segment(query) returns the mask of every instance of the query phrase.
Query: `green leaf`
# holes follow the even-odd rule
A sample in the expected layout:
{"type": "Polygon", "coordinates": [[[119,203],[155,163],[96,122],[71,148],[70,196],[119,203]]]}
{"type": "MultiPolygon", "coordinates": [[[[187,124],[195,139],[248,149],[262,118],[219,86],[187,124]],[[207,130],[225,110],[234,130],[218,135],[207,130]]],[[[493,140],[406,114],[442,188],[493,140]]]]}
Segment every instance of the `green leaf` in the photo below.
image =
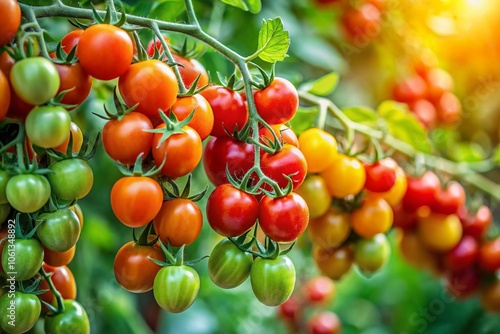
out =
{"type": "Polygon", "coordinates": [[[319,112],[319,109],[316,107],[312,107],[308,108],[304,107],[299,107],[294,117],[290,122],[290,126],[297,135],[299,135],[306,130],[311,127],[312,127],[314,123],[319,112]]]}
{"type": "Polygon", "coordinates": [[[372,124],[376,123],[379,118],[379,115],[373,109],[366,107],[361,107],[355,106],[357,107],[350,107],[343,109],[344,114],[350,119],[354,122],[359,123],[368,124],[372,124]]]}
{"type": "Polygon", "coordinates": [[[381,117],[385,119],[388,132],[395,137],[411,145],[415,149],[422,152],[429,153],[431,150],[431,146],[426,131],[416,117],[410,113],[406,104],[403,104],[392,101],[385,101],[378,107],[378,112],[381,117]]]}
{"type": "Polygon", "coordinates": [[[263,25],[259,32],[258,41],[258,50],[256,54],[263,60],[269,63],[275,63],[283,60],[287,57],[287,53],[290,43],[289,32],[284,30],[282,21],[279,17],[277,18],[263,21],[263,25]]]}
{"type": "Polygon", "coordinates": [[[482,161],[486,159],[486,153],[481,145],[477,143],[469,142],[461,142],[454,144],[449,153],[452,159],[456,161],[467,162],[477,162],[482,161]]]}
{"type": "Polygon", "coordinates": [[[167,21],[171,21],[177,19],[185,10],[185,5],[183,0],[162,0],[161,2],[155,3],[150,13],[154,13],[153,17],[157,19],[167,21]]]}
{"type": "Polygon", "coordinates": [[[330,94],[334,91],[338,84],[339,80],[339,73],[333,72],[319,78],[319,79],[306,83],[301,88],[301,89],[318,96],[326,96],[330,94]]]}
{"type": "Polygon", "coordinates": [[[241,9],[245,11],[248,11],[254,14],[260,13],[261,9],[261,1],[259,0],[220,0],[224,3],[241,9]]]}

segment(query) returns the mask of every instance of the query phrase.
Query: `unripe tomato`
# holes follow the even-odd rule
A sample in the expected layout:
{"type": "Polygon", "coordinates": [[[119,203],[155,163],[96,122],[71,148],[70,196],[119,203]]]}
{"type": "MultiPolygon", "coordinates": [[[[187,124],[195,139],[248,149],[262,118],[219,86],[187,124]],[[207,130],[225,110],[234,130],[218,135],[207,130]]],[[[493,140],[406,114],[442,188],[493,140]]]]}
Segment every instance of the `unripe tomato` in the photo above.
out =
{"type": "Polygon", "coordinates": [[[335,158],[332,164],[322,172],[320,174],[324,179],[330,193],[333,197],[342,198],[349,196],[358,194],[363,188],[366,178],[365,170],[361,162],[357,159],[339,153],[335,158]]]}
{"type": "Polygon", "coordinates": [[[41,244],[35,237],[30,239],[14,239],[13,243],[9,243],[8,245],[4,245],[1,256],[2,269],[3,268],[5,272],[10,272],[14,273],[14,276],[17,281],[24,281],[33,278],[38,272],[42,266],[43,258],[43,249],[41,244]]]}
{"type": "Polygon", "coordinates": [[[368,196],[364,201],[361,207],[351,213],[351,224],[354,231],[360,236],[364,238],[370,238],[379,233],[386,233],[392,225],[393,221],[393,211],[387,202],[381,198],[368,196]]]}
{"type": "Polygon", "coordinates": [[[321,172],[331,165],[337,155],[337,141],[332,135],[318,128],[310,128],[301,134],[298,139],[301,152],[303,153],[307,163],[309,173],[317,173],[321,172]]]}
{"type": "Polygon", "coordinates": [[[418,235],[423,244],[431,250],[438,252],[447,252],[454,248],[459,242],[462,236],[462,226],[459,219],[456,215],[448,215],[430,214],[429,216],[421,218],[418,223],[417,229],[418,235]]]}
{"type": "Polygon", "coordinates": [[[300,195],[306,202],[309,209],[310,218],[316,218],[321,216],[327,212],[330,207],[332,200],[327,188],[325,182],[321,176],[317,175],[308,175],[300,187],[296,189],[296,193],[300,195]]]}
{"type": "Polygon", "coordinates": [[[48,315],[45,319],[44,327],[45,333],[64,334],[62,333],[85,334],[90,334],[90,325],[88,316],[85,310],[77,301],[68,299],[64,301],[64,312],[61,313],[48,315]]]}
{"type": "Polygon", "coordinates": [[[46,204],[50,197],[51,191],[49,181],[44,176],[35,174],[22,174],[13,176],[10,178],[6,186],[6,197],[11,206],[18,211],[26,213],[32,213],[37,211],[43,207],[46,204]]]}
{"type": "Polygon", "coordinates": [[[270,259],[256,258],[251,269],[250,275],[252,290],[259,301],[268,306],[277,306],[285,302],[292,294],[295,284],[295,268],[291,260],[286,256],[282,255],[277,257],[276,259],[270,259]]]}
{"type": "Polygon", "coordinates": [[[68,251],[73,247],[74,247],[78,240],[81,232],[81,227],[76,214],[71,209],[60,209],[53,212],[46,212],[39,215],[36,220],[36,224],[39,225],[36,234],[44,246],[49,249],[56,252],[64,252],[68,251]]]}
{"type": "Polygon", "coordinates": [[[404,230],[402,234],[401,240],[399,242],[399,249],[404,260],[413,266],[421,269],[436,270],[438,265],[436,255],[426,248],[420,240],[415,231],[410,231],[404,230]]]}
{"type": "Polygon", "coordinates": [[[313,255],[314,261],[321,273],[330,278],[334,280],[338,280],[345,274],[349,271],[351,267],[354,260],[354,254],[352,249],[349,245],[338,248],[325,249],[318,246],[316,244],[313,248],[313,255]]]}
{"type": "Polygon", "coordinates": [[[67,138],[70,131],[71,122],[71,118],[68,112],[63,108],[59,106],[40,106],[33,109],[28,115],[26,119],[26,134],[32,144],[45,148],[51,148],[56,147],[64,143],[67,138]]]}
{"type": "Polygon", "coordinates": [[[378,234],[373,237],[368,239],[359,239],[355,246],[355,262],[361,271],[365,274],[371,274],[383,267],[388,261],[390,254],[390,246],[385,234],[378,234]]]}
{"type": "Polygon", "coordinates": [[[271,124],[282,124],[291,120],[297,111],[299,103],[298,93],[295,87],[287,80],[276,76],[273,81],[265,89],[254,92],[255,105],[259,114],[266,123],[271,124]]]}
{"type": "Polygon", "coordinates": [[[241,251],[233,242],[228,239],[223,239],[212,249],[208,262],[208,274],[213,283],[222,288],[229,289],[239,286],[247,279],[250,273],[253,262],[253,258],[252,254],[241,251]]]}
{"type": "Polygon", "coordinates": [[[153,291],[155,299],[159,306],[168,312],[177,313],[182,312],[191,306],[195,299],[198,293],[200,285],[200,279],[198,274],[193,268],[183,265],[178,266],[169,266],[161,268],[155,278],[153,291]]]}
{"type": "Polygon", "coordinates": [[[319,217],[311,219],[308,226],[309,236],[314,243],[325,249],[329,249],[340,245],[347,239],[350,234],[351,230],[350,222],[348,213],[340,212],[333,207],[330,207],[326,213],[319,217]]]}
{"type": "Polygon", "coordinates": [[[0,327],[4,332],[9,334],[26,333],[34,326],[40,315],[41,311],[41,303],[36,295],[16,291],[16,292],[5,293],[0,299],[0,308],[1,312],[0,323],[0,327]],[[12,314],[13,311],[14,321],[8,316],[12,314]]]}
{"type": "Polygon", "coordinates": [[[92,187],[94,179],[93,172],[88,163],[82,159],[74,158],[72,159],[67,159],[56,162],[49,166],[49,169],[54,172],[47,175],[47,177],[51,186],[52,193],[62,200],[72,201],[76,199],[80,199],[86,196],[90,191],[92,187]]]}

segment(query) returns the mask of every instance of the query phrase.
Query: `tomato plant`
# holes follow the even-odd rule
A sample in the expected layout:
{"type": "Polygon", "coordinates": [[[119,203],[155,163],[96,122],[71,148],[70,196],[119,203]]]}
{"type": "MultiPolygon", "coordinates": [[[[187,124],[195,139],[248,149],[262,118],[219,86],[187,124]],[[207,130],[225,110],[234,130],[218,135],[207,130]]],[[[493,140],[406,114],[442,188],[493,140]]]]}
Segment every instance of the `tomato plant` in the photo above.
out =
{"type": "Polygon", "coordinates": [[[157,302],[163,309],[173,313],[178,313],[187,309],[194,301],[198,293],[200,286],[200,281],[198,273],[195,270],[187,266],[182,265],[178,266],[172,266],[164,267],[159,271],[154,280],[154,297],[157,302]]]}
{"type": "Polygon", "coordinates": [[[253,256],[249,253],[241,251],[233,242],[228,239],[223,239],[211,251],[208,263],[208,271],[210,279],[218,286],[222,288],[229,289],[239,286],[247,279],[250,274],[253,261],[253,256]]]}

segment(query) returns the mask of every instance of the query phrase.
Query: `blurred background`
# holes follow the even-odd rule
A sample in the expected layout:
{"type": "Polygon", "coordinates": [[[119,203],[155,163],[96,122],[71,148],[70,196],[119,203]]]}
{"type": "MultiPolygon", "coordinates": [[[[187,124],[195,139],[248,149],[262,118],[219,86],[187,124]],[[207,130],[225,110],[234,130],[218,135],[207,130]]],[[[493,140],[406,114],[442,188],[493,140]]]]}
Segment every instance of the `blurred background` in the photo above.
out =
{"type": "MultiPolygon", "coordinates": [[[[462,119],[458,124],[434,130],[431,135],[446,157],[462,161],[481,161],[491,154],[500,140],[500,40],[497,36],[500,26],[500,2],[488,0],[395,0],[377,1],[263,0],[261,13],[254,15],[226,5],[219,1],[195,0],[194,4],[202,26],[212,35],[242,55],[251,55],[256,48],[258,31],[263,20],[280,16],[290,34],[291,42],[288,59],[276,65],[276,72],[297,84],[314,79],[333,71],[340,74],[340,84],[331,97],[339,106],[366,106],[375,108],[383,100],[394,98],[393,87],[396,82],[415,75],[416,64],[421,63],[447,71],[453,82],[453,91],[462,106],[462,119]]],[[[75,275],[78,287],[78,297],[90,316],[93,333],[286,333],[288,328],[277,318],[275,309],[261,305],[252,294],[249,281],[234,290],[223,290],[215,286],[207,276],[206,261],[196,265],[202,281],[199,297],[191,308],[181,314],[173,315],[159,310],[151,293],[135,295],[124,290],[115,281],[112,268],[114,256],[121,246],[132,239],[131,230],[120,223],[113,215],[109,201],[110,187],[121,175],[101,146],[91,163],[95,176],[93,191],[81,202],[85,218],[85,224],[74,260],[69,266],[75,275]]],[[[394,245],[389,265],[369,279],[353,270],[338,282],[336,298],[326,308],[337,312],[343,324],[343,333],[381,334],[393,333],[499,333],[500,318],[482,310],[476,297],[463,301],[458,301],[445,294],[442,283],[428,272],[415,269],[404,262],[394,245]]],[[[71,115],[89,137],[95,136],[105,123],[91,113],[103,114],[103,103],[111,103],[113,83],[96,82],[91,97],[71,115]]],[[[183,21],[183,1],[167,0],[152,1],[124,0],[127,10],[134,14],[175,21],[183,21]]],[[[290,255],[296,265],[298,284],[317,273],[312,260],[310,242],[305,234],[290,255]]],[[[233,70],[232,65],[217,53],[199,46],[204,53],[199,59],[208,70],[213,81],[217,81],[216,71],[229,75],[233,70]]],[[[208,254],[219,238],[205,222],[201,237],[187,249],[187,258],[194,258],[208,254]]],[[[57,41],[72,28],[64,19],[43,19],[42,23],[57,41]]],[[[199,190],[209,183],[201,167],[194,174],[194,187],[199,190]]],[[[151,39],[151,33],[140,32],[145,43],[151,39]]],[[[398,233],[391,231],[391,244],[397,243],[398,233]]],[[[173,41],[182,41],[182,37],[168,34],[173,41]]],[[[74,4],[88,5],[81,1],[63,1],[74,4]]],[[[103,6],[102,2],[93,1],[96,6],[103,6]]],[[[498,176],[492,173],[491,177],[498,180],[498,176]]]]}

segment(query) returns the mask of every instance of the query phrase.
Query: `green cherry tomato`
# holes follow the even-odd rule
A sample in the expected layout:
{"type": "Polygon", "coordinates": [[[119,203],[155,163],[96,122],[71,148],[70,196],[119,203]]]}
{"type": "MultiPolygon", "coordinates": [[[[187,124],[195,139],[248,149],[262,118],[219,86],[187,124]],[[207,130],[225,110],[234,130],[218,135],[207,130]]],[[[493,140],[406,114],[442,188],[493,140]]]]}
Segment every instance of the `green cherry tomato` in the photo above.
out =
{"type": "Polygon", "coordinates": [[[383,267],[389,259],[390,253],[390,247],[389,242],[385,234],[380,233],[369,239],[361,239],[356,243],[354,256],[355,262],[360,270],[365,274],[371,274],[383,267]]]}
{"type": "Polygon", "coordinates": [[[9,292],[0,297],[0,326],[3,331],[10,334],[24,333],[32,329],[39,317],[41,312],[41,304],[40,300],[36,295],[19,292],[9,292]]]}
{"type": "Polygon", "coordinates": [[[55,334],[90,334],[90,323],[86,311],[77,301],[71,300],[64,300],[64,312],[53,315],[48,315],[45,320],[44,328],[46,333],[55,334]]]}
{"type": "Polygon", "coordinates": [[[10,73],[10,80],[12,87],[15,92],[23,101],[32,105],[39,105],[47,103],[52,98],[56,95],[60,85],[60,78],[56,66],[48,59],[41,57],[33,57],[17,61],[13,66],[10,73]]]}
{"type": "Polygon", "coordinates": [[[252,265],[250,276],[252,289],[258,300],[264,304],[270,306],[277,306],[284,303],[289,298],[293,291],[295,283],[295,268],[291,260],[286,256],[279,256],[275,259],[269,259],[257,258],[252,265]]]}
{"type": "Polygon", "coordinates": [[[16,281],[22,281],[27,280],[35,276],[42,266],[44,252],[41,243],[36,239],[9,239],[4,246],[2,253],[2,266],[8,278],[11,277],[10,272],[14,278],[15,277],[16,281]]]}
{"type": "Polygon", "coordinates": [[[41,226],[39,226],[36,233],[42,244],[50,250],[57,252],[66,252],[74,246],[78,240],[81,231],[79,219],[75,212],[69,209],[61,209],[54,212],[49,212],[39,215],[36,220],[36,224],[41,226]]]}
{"type": "Polygon", "coordinates": [[[228,239],[224,239],[217,244],[213,249],[208,260],[208,273],[213,283],[222,288],[228,289],[236,287],[243,283],[248,277],[250,273],[253,261],[253,256],[249,253],[243,252],[232,242],[228,239]]]}
{"type": "Polygon", "coordinates": [[[302,184],[295,192],[301,196],[306,202],[309,209],[310,218],[316,218],[321,216],[327,212],[330,207],[332,200],[324,179],[318,175],[308,175],[302,184]]]}
{"type": "Polygon", "coordinates": [[[6,190],[7,184],[10,178],[10,175],[6,172],[2,170],[0,170],[0,204],[3,204],[8,203],[7,197],[6,194],[6,190]]]}
{"type": "Polygon", "coordinates": [[[155,278],[153,290],[155,299],[159,306],[168,312],[177,313],[182,312],[191,306],[195,299],[198,293],[200,285],[200,279],[198,273],[191,267],[181,265],[179,266],[170,266],[161,268],[155,278]]]}
{"type": "Polygon", "coordinates": [[[59,106],[39,106],[30,111],[26,119],[26,133],[31,143],[44,148],[53,148],[62,145],[68,137],[71,125],[71,116],[65,109],[59,106]]]}
{"type": "Polygon", "coordinates": [[[38,211],[49,199],[51,191],[50,185],[47,179],[43,175],[27,174],[22,174],[11,177],[7,184],[6,191],[6,197],[13,208],[24,213],[32,213],[38,211]]]}
{"type": "Polygon", "coordinates": [[[82,198],[88,194],[92,187],[94,178],[92,170],[86,161],[79,159],[67,159],[54,163],[48,168],[55,173],[49,173],[47,177],[50,183],[52,191],[59,199],[70,201],[82,198]]]}

